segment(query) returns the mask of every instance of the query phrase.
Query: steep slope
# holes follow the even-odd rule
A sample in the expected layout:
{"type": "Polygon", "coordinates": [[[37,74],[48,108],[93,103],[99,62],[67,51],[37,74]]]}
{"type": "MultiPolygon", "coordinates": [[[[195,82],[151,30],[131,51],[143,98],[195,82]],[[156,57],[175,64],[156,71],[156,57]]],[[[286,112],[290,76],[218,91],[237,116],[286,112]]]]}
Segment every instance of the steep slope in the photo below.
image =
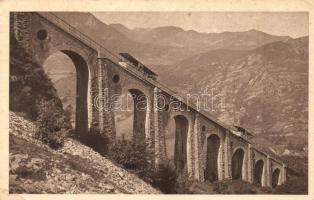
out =
{"type": "Polygon", "coordinates": [[[57,151],[52,149],[33,138],[36,127],[32,122],[10,111],[10,174],[9,185],[10,193],[69,193],[73,194],[82,193],[101,193],[156,194],[160,192],[149,185],[135,175],[130,173],[111,162],[111,161],[95,152],[90,148],[83,145],[77,141],[72,139],[67,139],[63,148],[57,151]]]}
{"type": "Polygon", "coordinates": [[[283,42],[277,42],[271,43],[250,51],[216,50],[201,54],[190,58],[183,61],[174,68],[167,70],[165,68],[162,74],[163,80],[174,87],[179,91],[184,91],[184,93],[212,94],[212,89],[216,97],[214,104],[214,108],[211,112],[223,121],[232,124],[239,124],[249,129],[255,134],[258,143],[272,147],[275,152],[282,154],[295,154],[301,156],[307,156],[307,135],[308,131],[307,127],[308,113],[308,37],[304,37],[283,42]],[[221,108],[221,99],[224,99],[224,108],[221,108]],[[175,74],[180,74],[179,78],[175,74]]]}

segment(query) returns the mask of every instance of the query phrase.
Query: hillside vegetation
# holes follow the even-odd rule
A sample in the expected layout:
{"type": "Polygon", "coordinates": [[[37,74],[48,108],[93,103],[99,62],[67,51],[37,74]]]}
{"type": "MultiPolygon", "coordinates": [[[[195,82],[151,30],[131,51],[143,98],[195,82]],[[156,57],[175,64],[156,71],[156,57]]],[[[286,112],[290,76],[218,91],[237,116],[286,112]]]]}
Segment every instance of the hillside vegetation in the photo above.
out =
{"type": "Polygon", "coordinates": [[[161,193],[134,175],[128,172],[121,167],[116,165],[90,148],[71,138],[67,138],[62,148],[58,150],[54,150],[36,139],[35,136],[36,125],[32,122],[10,111],[10,179],[9,183],[10,193],[55,193],[59,194],[64,193],[109,193],[146,194],[161,193]]]}

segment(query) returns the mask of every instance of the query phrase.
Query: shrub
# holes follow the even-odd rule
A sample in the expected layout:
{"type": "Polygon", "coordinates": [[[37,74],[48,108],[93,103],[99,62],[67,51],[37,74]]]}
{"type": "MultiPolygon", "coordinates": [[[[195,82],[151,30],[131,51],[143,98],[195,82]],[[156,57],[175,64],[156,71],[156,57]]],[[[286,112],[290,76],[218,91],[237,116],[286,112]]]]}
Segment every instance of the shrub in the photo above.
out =
{"type": "Polygon", "coordinates": [[[230,182],[224,181],[220,182],[219,182],[216,184],[215,185],[214,191],[218,193],[219,194],[232,194],[233,191],[231,191],[228,185],[229,183],[230,185],[230,182]]]}
{"type": "Polygon", "coordinates": [[[76,138],[86,145],[90,147],[95,151],[99,153],[100,155],[104,156],[108,154],[108,152],[109,138],[105,135],[101,134],[98,128],[96,127],[94,127],[94,128],[90,130],[88,134],[84,137],[77,135],[74,136],[79,138],[76,138]]]}
{"type": "Polygon", "coordinates": [[[308,194],[308,180],[307,176],[300,177],[292,176],[291,175],[285,184],[278,186],[273,189],[273,193],[276,194],[308,194]]]}
{"type": "Polygon", "coordinates": [[[186,169],[185,171],[178,175],[176,179],[176,186],[175,184],[176,193],[181,194],[191,194],[193,193],[191,189],[191,186],[193,186],[194,182],[187,179],[188,175],[186,169]]]}
{"type": "Polygon", "coordinates": [[[108,153],[109,158],[118,164],[122,165],[126,169],[135,173],[141,178],[156,188],[167,194],[175,194],[179,192],[184,191],[188,187],[189,183],[186,179],[187,175],[183,175],[179,177],[173,162],[166,160],[162,161],[155,169],[153,162],[153,155],[150,151],[145,141],[131,141],[127,140],[122,137],[113,144],[108,153]]]}
{"type": "Polygon", "coordinates": [[[143,141],[129,141],[123,138],[118,140],[112,145],[112,146],[109,153],[109,157],[113,160],[119,164],[124,166],[125,168],[133,171],[141,176],[145,177],[149,177],[146,175],[151,172],[152,169],[151,156],[147,149],[147,144],[143,141]]]}
{"type": "Polygon", "coordinates": [[[62,109],[62,104],[56,100],[48,100],[50,101],[41,100],[38,105],[37,110],[38,108],[38,115],[36,121],[38,127],[38,131],[36,133],[36,137],[54,149],[57,149],[63,146],[64,139],[72,129],[68,116],[62,109]]]}
{"type": "Polygon", "coordinates": [[[227,181],[222,181],[215,183],[215,186],[214,191],[218,193],[219,194],[256,194],[255,187],[249,183],[245,182],[241,180],[225,180],[227,181]]]}
{"type": "Polygon", "coordinates": [[[177,193],[178,181],[177,183],[178,176],[174,164],[170,161],[164,161],[158,166],[158,170],[153,174],[153,180],[152,185],[157,188],[161,190],[164,193],[169,194],[173,194],[177,193]]]}

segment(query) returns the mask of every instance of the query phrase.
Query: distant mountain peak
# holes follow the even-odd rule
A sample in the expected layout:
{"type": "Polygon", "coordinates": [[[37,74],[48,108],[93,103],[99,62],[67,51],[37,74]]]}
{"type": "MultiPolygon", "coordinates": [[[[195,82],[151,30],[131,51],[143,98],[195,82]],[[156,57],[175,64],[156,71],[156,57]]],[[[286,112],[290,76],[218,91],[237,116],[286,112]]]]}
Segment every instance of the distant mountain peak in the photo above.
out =
{"type": "MultiPolygon", "coordinates": [[[[248,30],[248,32],[261,32],[263,31],[260,31],[256,29],[253,28],[253,29],[248,30]]],[[[263,32],[263,33],[264,33],[265,32],[263,32]]]]}
{"type": "Polygon", "coordinates": [[[174,30],[183,31],[185,30],[180,27],[174,26],[163,26],[155,28],[155,30],[174,30]]]}
{"type": "Polygon", "coordinates": [[[184,32],[184,29],[180,28],[181,27],[171,26],[161,26],[163,27],[158,27],[151,30],[151,32],[163,33],[168,34],[175,34],[180,32],[184,32]]]}
{"type": "Polygon", "coordinates": [[[124,28],[130,30],[129,28],[124,25],[120,23],[113,23],[108,25],[115,28],[124,28]]]}

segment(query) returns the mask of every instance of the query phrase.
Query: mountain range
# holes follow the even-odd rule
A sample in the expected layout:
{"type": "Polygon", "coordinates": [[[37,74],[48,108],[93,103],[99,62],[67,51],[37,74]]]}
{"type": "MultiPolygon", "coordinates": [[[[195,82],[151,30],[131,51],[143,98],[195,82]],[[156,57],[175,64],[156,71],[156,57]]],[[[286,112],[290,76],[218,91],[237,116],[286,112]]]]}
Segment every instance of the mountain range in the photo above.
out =
{"type": "MultiPolygon", "coordinates": [[[[192,30],[184,30],[179,27],[138,28],[130,29],[121,24],[106,24],[89,13],[66,13],[58,12],[57,15],[113,52],[128,52],[145,64],[159,75],[159,80],[180,93],[207,94],[213,90],[216,99],[223,99],[223,108],[215,109],[210,113],[225,123],[241,125],[251,131],[255,136],[257,142],[265,146],[271,147],[272,151],[278,154],[284,155],[307,156],[308,114],[308,37],[294,38],[287,36],[275,36],[253,29],[241,32],[202,33],[192,30]]],[[[59,77],[55,85],[60,96],[72,96],[74,102],[75,89],[70,89],[69,81],[76,78],[59,77]]],[[[44,67],[52,73],[59,68],[51,62],[44,67]]],[[[58,63],[68,63],[64,57],[60,57],[58,63]]],[[[63,64],[62,69],[67,70],[67,64],[63,64]]]]}
{"type": "Polygon", "coordinates": [[[292,39],[288,36],[278,36],[270,35],[266,33],[253,29],[247,31],[241,32],[233,32],[211,33],[201,33],[191,30],[186,31],[179,27],[171,26],[152,28],[154,29],[129,29],[121,24],[110,24],[111,27],[117,30],[125,35],[131,39],[138,42],[157,45],[166,46],[187,48],[196,52],[205,51],[222,48],[227,49],[243,50],[252,49],[265,44],[277,41],[287,40],[292,39]]]}

